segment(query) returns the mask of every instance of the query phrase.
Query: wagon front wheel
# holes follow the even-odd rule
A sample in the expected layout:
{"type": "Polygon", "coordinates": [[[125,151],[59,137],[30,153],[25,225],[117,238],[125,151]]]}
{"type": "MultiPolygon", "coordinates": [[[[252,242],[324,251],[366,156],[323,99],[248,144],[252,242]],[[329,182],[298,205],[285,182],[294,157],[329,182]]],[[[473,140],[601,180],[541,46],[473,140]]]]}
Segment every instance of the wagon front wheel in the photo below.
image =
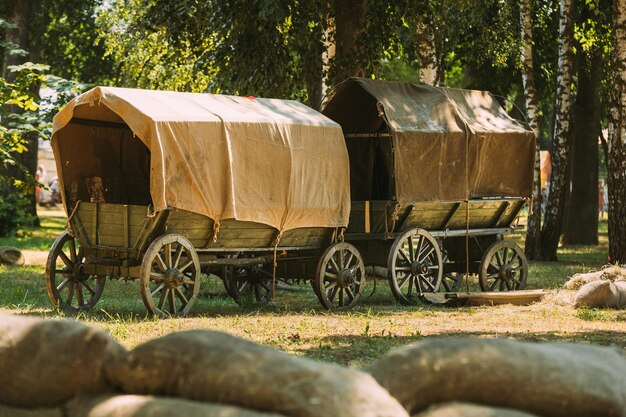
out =
{"type": "Polygon", "coordinates": [[[159,237],[149,246],[142,261],[140,277],[140,288],[143,301],[149,313],[160,317],[183,316],[187,315],[198,298],[200,286],[200,263],[195,248],[184,236],[176,234],[168,234],[159,237]]]}
{"type": "Polygon", "coordinates": [[[480,265],[479,276],[480,287],[484,291],[501,291],[520,290],[525,289],[528,275],[528,262],[521,248],[516,243],[500,240],[492,244],[483,255],[480,265]]]}
{"type": "Polygon", "coordinates": [[[414,304],[423,292],[437,292],[442,281],[443,264],[442,255],[438,244],[434,237],[427,231],[422,229],[410,229],[397,237],[391,248],[388,260],[388,271],[391,290],[394,296],[401,304],[408,305],[414,304]]]}
{"type": "Polygon", "coordinates": [[[67,313],[73,314],[82,311],[86,311],[93,307],[100,298],[104,288],[106,277],[89,275],[84,272],[84,259],[83,251],[76,239],[66,231],[57,238],[50,249],[46,264],[46,285],[49,297],[54,305],[67,313]]]}
{"type": "Polygon", "coordinates": [[[346,310],[351,308],[359,301],[365,282],[365,267],[364,262],[358,250],[352,244],[341,242],[332,245],[325,250],[319,260],[315,277],[312,282],[312,286],[322,305],[329,310],[346,310]]]}

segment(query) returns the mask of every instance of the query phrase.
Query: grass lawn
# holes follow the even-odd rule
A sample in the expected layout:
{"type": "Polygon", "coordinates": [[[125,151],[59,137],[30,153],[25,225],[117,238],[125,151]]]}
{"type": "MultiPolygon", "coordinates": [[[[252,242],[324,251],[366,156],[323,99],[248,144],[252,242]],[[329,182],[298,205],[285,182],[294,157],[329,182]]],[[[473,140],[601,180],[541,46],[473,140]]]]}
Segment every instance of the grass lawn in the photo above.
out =
{"type": "MultiPolygon", "coordinates": [[[[554,290],[544,301],[530,306],[498,306],[447,308],[422,304],[412,307],[404,307],[395,303],[385,280],[369,281],[365,296],[353,311],[345,313],[329,313],[322,309],[312,290],[296,292],[279,292],[273,304],[259,308],[241,308],[227,297],[220,281],[204,277],[201,289],[202,295],[189,317],[177,319],[157,319],[146,316],[137,281],[108,281],[101,300],[91,312],[77,316],[78,320],[93,323],[106,329],[122,344],[129,348],[149,339],[175,331],[191,329],[217,329],[296,354],[322,360],[357,366],[367,363],[393,347],[431,336],[467,336],[511,338],[530,341],[565,341],[619,346],[626,355],[626,311],[575,309],[568,304],[574,293],[558,289],[574,273],[598,269],[606,263],[608,249],[606,222],[601,222],[600,245],[567,247],[559,249],[559,263],[531,262],[527,288],[545,288],[554,290]]],[[[52,308],[45,286],[44,265],[48,249],[55,237],[64,230],[65,220],[59,213],[50,212],[42,214],[42,228],[31,231],[31,236],[22,238],[0,239],[0,246],[16,246],[25,252],[28,265],[21,267],[0,266],[0,312],[41,316],[53,318],[64,315],[52,308]]],[[[479,288],[475,279],[468,284],[474,289],[479,288]]],[[[513,235],[513,239],[523,241],[523,235],[513,235]]]]}

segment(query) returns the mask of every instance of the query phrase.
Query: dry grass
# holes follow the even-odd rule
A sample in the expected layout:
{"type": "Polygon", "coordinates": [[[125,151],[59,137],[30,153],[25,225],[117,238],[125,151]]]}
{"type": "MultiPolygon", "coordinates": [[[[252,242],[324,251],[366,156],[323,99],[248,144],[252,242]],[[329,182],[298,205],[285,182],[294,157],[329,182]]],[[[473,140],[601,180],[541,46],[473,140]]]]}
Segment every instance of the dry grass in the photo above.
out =
{"type": "MultiPolygon", "coordinates": [[[[530,306],[509,306],[446,308],[423,305],[404,307],[395,304],[385,281],[379,281],[375,293],[362,301],[354,311],[347,313],[328,313],[322,310],[312,291],[279,293],[275,302],[260,309],[240,307],[226,297],[220,282],[205,278],[202,297],[187,318],[162,320],[146,317],[137,282],[108,281],[102,300],[93,311],[77,318],[106,328],[120,343],[129,348],[147,340],[175,331],[202,328],[220,330],[299,355],[356,366],[367,363],[393,347],[429,336],[467,336],[512,338],[520,340],[577,342],[619,346],[626,354],[626,311],[575,309],[571,306],[574,291],[558,290],[573,274],[597,269],[605,264],[607,249],[606,230],[602,229],[600,246],[567,247],[560,251],[560,263],[531,263],[528,287],[554,289],[544,301],[530,306]]],[[[0,245],[8,244],[32,251],[27,253],[27,263],[35,264],[17,268],[0,267],[0,312],[58,317],[59,313],[52,308],[46,293],[41,247],[45,241],[49,245],[62,228],[63,218],[46,217],[43,228],[34,233],[34,239],[0,240],[0,245]]],[[[471,281],[470,288],[476,288],[476,281],[471,281]]],[[[374,289],[371,283],[366,295],[374,289]]]]}

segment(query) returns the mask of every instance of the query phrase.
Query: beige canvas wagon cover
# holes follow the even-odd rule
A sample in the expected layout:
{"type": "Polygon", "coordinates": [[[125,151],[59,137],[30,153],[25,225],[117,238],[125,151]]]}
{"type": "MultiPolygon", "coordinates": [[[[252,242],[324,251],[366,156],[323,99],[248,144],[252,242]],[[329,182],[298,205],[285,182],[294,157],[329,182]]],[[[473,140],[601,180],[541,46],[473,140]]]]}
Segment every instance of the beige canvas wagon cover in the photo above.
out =
{"type": "MultiPolygon", "coordinates": [[[[106,132],[99,129],[111,122],[124,123],[132,132],[120,136],[125,144],[138,139],[150,150],[149,161],[149,192],[155,211],[173,207],[202,214],[216,220],[233,219],[265,223],[282,231],[302,227],[346,227],[350,208],[349,191],[349,162],[340,126],[319,113],[296,101],[260,98],[102,87],[97,87],[73,99],[54,118],[52,143],[57,162],[62,193],[67,199],[69,185],[63,181],[71,176],[61,174],[79,163],[85,173],[98,166],[105,170],[119,162],[98,160],[100,155],[87,153],[81,144],[87,144],[85,134],[107,141],[106,132]],[[85,121],[97,121],[93,127],[85,128],[85,121]]],[[[126,176],[140,176],[139,169],[126,161],[126,176]]],[[[136,151],[121,145],[119,153],[136,151]]]]}
{"type": "MultiPolygon", "coordinates": [[[[492,95],[487,92],[357,78],[353,78],[339,85],[322,112],[340,124],[345,133],[391,132],[393,143],[391,188],[397,200],[406,203],[425,201],[450,201],[481,197],[530,197],[532,193],[533,171],[535,152],[535,136],[531,129],[511,118],[492,95]]],[[[356,166],[353,152],[359,152],[358,138],[354,138],[350,148],[353,185],[356,178],[366,174],[364,165],[356,166]]]]}

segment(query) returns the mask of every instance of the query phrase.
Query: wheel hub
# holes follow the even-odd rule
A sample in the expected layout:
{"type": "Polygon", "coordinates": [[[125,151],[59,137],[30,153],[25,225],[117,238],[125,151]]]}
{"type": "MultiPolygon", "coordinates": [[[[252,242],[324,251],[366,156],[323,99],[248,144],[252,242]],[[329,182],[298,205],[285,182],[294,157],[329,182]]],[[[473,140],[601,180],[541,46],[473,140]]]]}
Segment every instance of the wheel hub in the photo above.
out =
{"type": "Polygon", "coordinates": [[[509,263],[506,263],[502,268],[500,272],[500,277],[505,281],[511,281],[515,279],[517,270],[509,263]]]}
{"type": "Polygon", "coordinates": [[[417,261],[413,261],[411,265],[411,271],[412,275],[418,275],[427,274],[428,272],[428,265],[417,261]]]}
{"type": "Polygon", "coordinates": [[[354,275],[350,270],[350,269],[345,268],[341,270],[340,271],[338,275],[338,285],[342,288],[346,288],[354,284],[355,284],[356,280],[354,275]]]}
{"type": "Polygon", "coordinates": [[[72,276],[73,280],[77,282],[84,281],[85,279],[83,272],[83,268],[84,266],[82,262],[74,265],[72,269],[72,276]]]}
{"type": "Polygon", "coordinates": [[[171,268],[166,271],[165,276],[165,285],[169,288],[175,288],[183,284],[185,275],[175,268],[171,268]]]}

